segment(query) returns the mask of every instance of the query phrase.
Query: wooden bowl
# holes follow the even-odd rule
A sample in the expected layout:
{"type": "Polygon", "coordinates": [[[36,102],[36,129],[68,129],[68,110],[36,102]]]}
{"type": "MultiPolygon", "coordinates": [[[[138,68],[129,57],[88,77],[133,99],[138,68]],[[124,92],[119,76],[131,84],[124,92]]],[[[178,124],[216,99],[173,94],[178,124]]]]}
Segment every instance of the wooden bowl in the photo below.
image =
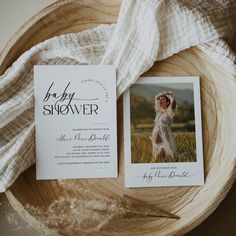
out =
{"type": "MultiPolygon", "coordinates": [[[[179,220],[162,218],[124,220],[122,224],[114,225],[96,233],[102,235],[181,235],[191,230],[208,217],[215,209],[226,195],[235,179],[236,168],[236,157],[235,153],[236,141],[236,118],[236,100],[232,99],[236,89],[235,79],[229,74],[210,60],[206,55],[196,48],[190,48],[154,65],[144,76],[172,76],[201,75],[201,89],[204,153],[205,175],[205,185],[201,187],[180,187],[124,189],[123,153],[122,98],[118,102],[118,135],[119,157],[119,178],[115,179],[83,180],[69,180],[61,182],[55,181],[35,181],[35,165],[21,175],[6,194],[14,209],[30,224],[36,229],[42,232],[46,229],[56,227],[47,222],[46,218],[42,216],[42,209],[47,209],[55,201],[64,197],[70,197],[76,199],[88,198],[95,199],[99,196],[105,199],[122,199],[125,194],[162,208],[181,217],[179,220]]],[[[41,11],[27,22],[14,36],[9,42],[0,55],[0,73],[4,72],[21,54],[36,44],[51,37],[72,32],[78,32],[95,26],[102,23],[115,23],[120,7],[120,1],[97,0],[91,1],[65,1],[58,2],[41,11]]],[[[74,235],[77,231],[68,232],[68,227],[61,222],[62,226],[59,227],[59,232],[63,235],[74,235]]],[[[59,216],[67,211],[60,206],[57,213],[59,216]]],[[[84,236],[85,229],[80,232],[84,236]]]]}

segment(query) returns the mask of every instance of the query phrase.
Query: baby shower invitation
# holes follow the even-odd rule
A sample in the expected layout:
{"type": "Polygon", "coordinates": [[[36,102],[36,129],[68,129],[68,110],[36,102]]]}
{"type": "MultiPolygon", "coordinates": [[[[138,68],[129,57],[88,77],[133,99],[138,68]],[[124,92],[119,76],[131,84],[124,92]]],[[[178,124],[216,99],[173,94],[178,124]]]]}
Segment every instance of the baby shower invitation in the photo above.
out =
{"type": "Polygon", "coordinates": [[[117,177],[117,139],[116,116],[116,74],[115,67],[108,65],[97,66],[85,65],[36,65],[34,69],[35,106],[36,146],[36,173],[37,179],[57,179],[80,178],[102,178],[117,177]]]}
{"type": "Polygon", "coordinates": [[[200,92],[200,81],[198,76],[191,77],[145,77],[141,78],[126,91],[123,97],[124,123],[124,148],[125,170],[125,187],[131,187],[177,186],[183,186],[204,185],[203,157],[201,117],[200,92]]]}

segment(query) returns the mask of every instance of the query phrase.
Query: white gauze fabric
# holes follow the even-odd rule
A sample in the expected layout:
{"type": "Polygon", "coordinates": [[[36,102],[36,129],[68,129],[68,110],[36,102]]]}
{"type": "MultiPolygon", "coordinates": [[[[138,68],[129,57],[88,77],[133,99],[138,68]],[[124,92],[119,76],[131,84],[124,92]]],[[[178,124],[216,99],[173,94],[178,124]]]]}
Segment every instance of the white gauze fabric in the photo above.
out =
{"type": "Polygon", "coordinates": [[[197,46],[216,62],[231,73],[236,75],[236,54],[230,47],[235,36],[236,24],[236,0],[197,0],[193,1],[185,0],[123,0],[117,23],[113,25],[101,25],[95,28],[82,32],[64,35],[47,40],[33,47],[20,56],[16,62],[0,77],[0,192],[4,192],[16,179],[20,174],[35,162],[34,115],[33,65],[40,64],[113,64],[117,69],[117,93],[118,97],[146,71],[157,61],[161,60],[192,46],[197,46]]]}

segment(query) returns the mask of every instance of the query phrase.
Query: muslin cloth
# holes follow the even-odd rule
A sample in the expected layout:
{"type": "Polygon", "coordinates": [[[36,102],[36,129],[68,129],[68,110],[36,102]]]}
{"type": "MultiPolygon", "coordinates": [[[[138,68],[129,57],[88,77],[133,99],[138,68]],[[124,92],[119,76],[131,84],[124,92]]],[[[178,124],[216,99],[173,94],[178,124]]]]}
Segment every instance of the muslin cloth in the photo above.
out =
{"type": "Polygon", "coordinates": [[[197,0],[193,1],[185,0],[123,0],[117,23],[112,25],[101,25],[95,28],[82,32],[64,35],[47,40],[33,47],[22,55],[18,59],[0,78],[0,192],[4,192],[16,179],[20,174],[35,162],[34,119],[33,65],[38,64],[113,64],[117,69],[117,91],[118,97],[132,84],[136,81],[139,76],[150,68],[155,61],[164,59],[182,50],[193,46],[197,46],[216,62],[236,76],[236,56],[232,48],[236,27],[236,0],[197,0]]]}

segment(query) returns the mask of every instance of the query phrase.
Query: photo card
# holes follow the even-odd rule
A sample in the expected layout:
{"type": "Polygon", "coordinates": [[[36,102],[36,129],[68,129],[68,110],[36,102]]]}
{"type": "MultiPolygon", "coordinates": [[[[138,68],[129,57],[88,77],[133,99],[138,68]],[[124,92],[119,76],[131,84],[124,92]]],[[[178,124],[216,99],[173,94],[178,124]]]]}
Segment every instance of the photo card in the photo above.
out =
{"type": "Polygon", "coordinates": [[[201,115],[200,86],[200,80],[198,76],[192,76],[190,77],[142,77],[125,92],[123,96],[124,122],[124,147],[125,169],[125,187],[144,187],[167,186],[185,186],[204,185],[203,155],[201,115]]]}

